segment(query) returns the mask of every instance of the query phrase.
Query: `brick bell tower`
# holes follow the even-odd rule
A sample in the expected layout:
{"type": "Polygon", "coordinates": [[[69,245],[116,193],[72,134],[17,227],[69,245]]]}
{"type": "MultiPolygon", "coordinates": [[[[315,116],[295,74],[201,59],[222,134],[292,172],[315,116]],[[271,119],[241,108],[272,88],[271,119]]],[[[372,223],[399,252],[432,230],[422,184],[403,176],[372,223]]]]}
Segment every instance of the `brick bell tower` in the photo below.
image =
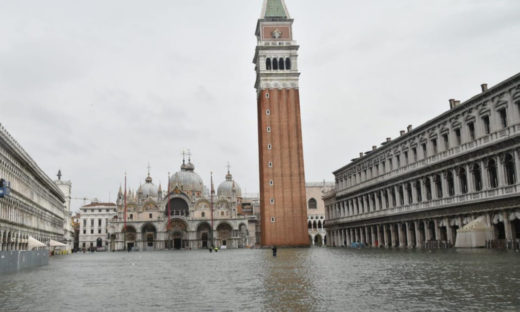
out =
{"type": "Polygon", "coordinates": [[[292,27],[293,21],[290,17],[284,0],[264,0],[261,17],[258,21],[256,29],[257,45],[253,62],[255,64],[258,116],[261,224],[261,246],[308,246],[310,242],[308,234],[304,166],[299,96],[299,74],[297,64],[297,53],[299,47],[293,39],[292,27]]]}

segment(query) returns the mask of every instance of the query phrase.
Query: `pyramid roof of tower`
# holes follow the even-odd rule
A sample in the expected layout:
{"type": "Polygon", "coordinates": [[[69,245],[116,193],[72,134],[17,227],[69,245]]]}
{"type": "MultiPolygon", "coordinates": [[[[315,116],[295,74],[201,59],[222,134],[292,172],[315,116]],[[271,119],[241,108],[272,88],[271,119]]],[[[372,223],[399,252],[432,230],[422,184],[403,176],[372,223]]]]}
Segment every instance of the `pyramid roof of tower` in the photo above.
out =
{"type": "Polygon", "coordinates": [[[265,5],[265,10],[263,16],[265,18],[289,18],[289,15],[286,8],[285,4],[283,0],[266,0],[265,5]]]}

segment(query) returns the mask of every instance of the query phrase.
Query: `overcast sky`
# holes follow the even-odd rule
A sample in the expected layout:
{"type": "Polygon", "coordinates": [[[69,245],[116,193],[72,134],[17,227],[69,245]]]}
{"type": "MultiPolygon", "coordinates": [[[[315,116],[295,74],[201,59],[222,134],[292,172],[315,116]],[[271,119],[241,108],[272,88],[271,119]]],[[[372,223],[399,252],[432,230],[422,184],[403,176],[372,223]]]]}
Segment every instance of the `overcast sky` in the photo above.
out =
{"type": "MultiPolygon", "coordinates": [[[[149,162],[154,183],[167,184],[167,175],[179,170],[183,149],[190,149],[197,172],[209,186],[210,171],[214,172],[217,184],[224,179],[228,160],[235,179],[246,193],[258,193],[258,161],[255,76],[252,60],[256,43],[254,31],[261,10],[262,0],[118,1],[0,1],[0,121],[48,175],[54,178],[60,168],[64,179],[72,181],[73,196],[113,201],[127,171],[129,187],[136,189],[145,179],[149,162]]],[[[346,164],[357,155],[384,141],[386,137],[394,137],[409,124],[416,126],[447,110],[449,98],[464,100],[480,92],[480,83],[496,84],[520,71],[520,0],[400,1],[286,0],[294,21],[294,36],[299,44],[300,88],[306,180],[311,181],[333,180],[332,171],[346,164]]],[[[71,206],[76,210],[83,202],[75,199],[71,206]]]]}

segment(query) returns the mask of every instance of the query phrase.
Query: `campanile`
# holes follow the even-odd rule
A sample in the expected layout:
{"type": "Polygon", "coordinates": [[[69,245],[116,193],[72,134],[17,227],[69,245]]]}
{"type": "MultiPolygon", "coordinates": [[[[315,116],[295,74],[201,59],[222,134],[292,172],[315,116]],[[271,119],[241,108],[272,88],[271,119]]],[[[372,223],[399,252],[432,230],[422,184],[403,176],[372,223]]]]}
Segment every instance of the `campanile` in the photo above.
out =
{"type": "Polygon", "coordinates": [[[255,63],[258,119],[260,187],[261,225],[261,242],[263,246],[309,246],[307,225],[307,218],[303,153],[299,95],[299,77],[297,57],[299,47],[293,39],[292,27],[293,21],[290,17],[284,0],[264,0],[261,17],[258,21],[256,29],[257,44],[253,63],[255,63]]]}

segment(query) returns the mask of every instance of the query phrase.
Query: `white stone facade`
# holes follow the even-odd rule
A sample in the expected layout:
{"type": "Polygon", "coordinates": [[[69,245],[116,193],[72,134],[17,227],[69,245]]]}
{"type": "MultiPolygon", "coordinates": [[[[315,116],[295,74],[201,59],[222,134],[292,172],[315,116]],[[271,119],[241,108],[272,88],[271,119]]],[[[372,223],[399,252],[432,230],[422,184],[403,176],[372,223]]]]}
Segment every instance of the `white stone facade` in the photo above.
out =
{"type": "Polygon", "coordinates": [[[517,246],[520,238],[520,186],[518,178],[520,171],[520,73],[489,89],[483,84],[482,92],[463,103],[450,99],[450,110],[414,129],[410,126],[398,138],[384,142],[380,147],[374,146],[370,152],[364,153],[347,165],[335,171],[336,183],[335,189],[324,196],[326,206],[328,241],[329,246],[342,246],[357,242],[373,246],[401,247],[450,246],[455,244],[457,230],[478,217],[485,216],[489,227],[488,240],[489,245],[517,246]]]}
{"type": "Polygon", "coordinates": [[[109,222],[110,244],[110,250],[126,250],[131,248],[141,250],[182,249],[192,249],[207,248],[214,246],[221,248],[238,248],[251,247],[256,244],[257,218],[254,214],[241,213],[242,205],[242,194],[239,186],[228,172],[224,181],[219,185],[217,194],[213,195],[213,221],[211,217],[211,195],[199,176],[194,172],[195,167],[190,160],[186,164],[184,160],[180,170],[169,178],[169,186],[163,195],[162,186],[155,186],[149,174],[145,182],[135,191],[127,191],[125,206],[125,194],[121,188],[118,194],[117,207],[117,216],[109,222]]]}
{"type": "Polygon", "coordinates": [[[307,220],[309,236],[312,246],[323,246],[326,242],[326,236],[327,234],[324,225],[326,218],[324,202],[322,198],[324,194],[334,188],[334,182],[310,182],[306,183],[307,220]]]}
{"type": "Polygon", "coordinates": [[[117,215],[116,208],[116,204],[112,203],[106,203],[92,202],[92,203],[85,205],[80,208],[79,228],[79,249],[106,251],[109,247],[109,234],[108,230],[110,221],[117,215]]]}
{"type": "Polygon", "coordinates": [[[44,243],[48,243],[50,239],[63,242],[63,232],[65,201],[64,194],[56,185],[39,167],[35,162],[7,131],[4,127],[0,126],[0,178],[10,182],[11,191],[9,195],[0,199],[0,250],[26,250],[28,246],[28,237],[31,236],[44,243]]]}
{"type": "Polygon", "coordinates": [[[58,174],[58,180],[55,181],[55,183],[60,189],[64,195],[65,199],[65,203],[63,213],[64,222],[63,223],[63,232],[64,230],[63,242],[66,246],[65,249],[70,252],[74,246],[74,230],[72,224],[72,216],[70,208],[71,200],[71,191],[72,185],[71,181],[61,181],[61,170],[58,174]]]}

